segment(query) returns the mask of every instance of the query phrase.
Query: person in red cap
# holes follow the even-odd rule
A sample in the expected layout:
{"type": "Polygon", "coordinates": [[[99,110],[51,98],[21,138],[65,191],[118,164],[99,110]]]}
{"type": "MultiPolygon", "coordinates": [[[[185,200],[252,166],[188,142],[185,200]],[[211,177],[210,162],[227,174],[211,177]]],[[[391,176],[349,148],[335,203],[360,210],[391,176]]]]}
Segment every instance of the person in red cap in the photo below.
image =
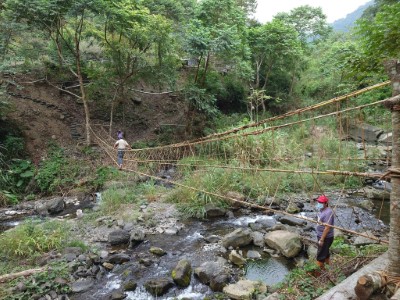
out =
{"type": "Polygon", "coordinates": [[[329,199],[324,195],[322,195],[317,198],[316,208],[317,210],[318,223],[319,222],[324,224],[318,224],[316,228],[318,243],[317,258],[317,263],[321,270],[325,270],[325,264],[329,265],[330,261],[330,254],[329,249],[333,242],[334,236],[334,228],[328,225],[334,225],[334,214],[332,210],[328,205],[329,199]]]}

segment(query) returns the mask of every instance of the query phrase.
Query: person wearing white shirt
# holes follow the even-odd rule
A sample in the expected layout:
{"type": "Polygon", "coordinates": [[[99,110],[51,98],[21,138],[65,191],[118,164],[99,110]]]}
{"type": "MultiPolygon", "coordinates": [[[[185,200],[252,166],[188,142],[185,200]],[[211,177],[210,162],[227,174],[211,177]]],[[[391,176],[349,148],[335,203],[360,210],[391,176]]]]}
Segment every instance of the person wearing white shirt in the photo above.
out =
{"type": "Polygon", "coordinates": [[[114,147],[116,149],[118,149],[117,160],[118,165],[120,170],[122,169],[122,165],[123,161],[124,153],[126,149],[131,149],[131,147],[122,137],[115,142],[114,147]]]}

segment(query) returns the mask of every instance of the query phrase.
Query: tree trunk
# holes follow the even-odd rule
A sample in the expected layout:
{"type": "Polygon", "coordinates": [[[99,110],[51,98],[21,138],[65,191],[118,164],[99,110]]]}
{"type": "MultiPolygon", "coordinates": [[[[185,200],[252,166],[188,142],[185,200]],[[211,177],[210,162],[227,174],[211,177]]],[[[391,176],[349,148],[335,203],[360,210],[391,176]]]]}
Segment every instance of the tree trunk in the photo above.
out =
{"type": "Polygon", "coordinates": [[[116,101],[117,93],[118,95],[119,86],[116,87],[111,104],[110,115],[109,131],[109,135],[112,136],[112,130],[113,120],[114,112],[116,101]]]}
{"type": "MultiPolygon", "coordinates": [[[[388,269],[388,273],[393,276],[400,276],[400,176],[392,173],[391,179],[392,189],[390,200],[390,223],[389,246],[388,252],[390,261],[388,269]]],[[[396,103],[392,103],[391,109],[392,113],[392,129],[393,137],[392,160],[392,169],[400,169],[400,100],[396,103]]],[[[396,60],[390,60],[385,63],[386,69],[392,83],[392,96],[396,96],[400,94],[400,61],[396,60]]]]}
{"type": "Polygon", "coordinates": [[[205,85],[206,75],[209,67],[210,57],[210,52],[208,52],[205,64],[204,72],[203,74],[201,84],[203,88],[205,85]]]}
{"type": "Polygon", "coordinates": [[[90,120],[89,107],[88,102],[86,98],[86,94],[83,79],[81,67],[80,52],[80,42],[81,34],[83,27],[83,23],[84,13],[82,12],[81,18],[79,21],[79,25],[75,32],[74,43],[75,41],[75,56],[77,71],[76,73],[77,75],[80,87],[81,94],[81,98],[84,106],[85,118],[86,145],[91,145],[90,120]]]}
{"type": "Polygon", "coordinates": [[[197,82],[200,69],[201,62],[203,57],[203,55],[201,55],[198,62],[196,73],[194,81],[195,85],[197,82]]]}

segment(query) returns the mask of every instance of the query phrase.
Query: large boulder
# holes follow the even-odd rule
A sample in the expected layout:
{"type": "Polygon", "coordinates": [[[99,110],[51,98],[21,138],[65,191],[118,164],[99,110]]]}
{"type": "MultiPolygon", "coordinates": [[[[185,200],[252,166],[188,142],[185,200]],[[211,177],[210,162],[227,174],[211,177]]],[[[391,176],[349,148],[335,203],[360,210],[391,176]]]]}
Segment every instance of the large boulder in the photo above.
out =
{"type": "Polygon", "coordinates": [[[74,293],[76,293],[83,292],[88,290],[93,286],[95,281],[94,280],[93,278],[85,278],[76,281],[72,283],[71,287],[71,291],[74,293]]]}
{"type": "Polygon", "coordinates": [[[258,281],[242,280],[241,280],[237,282],[237,283],[228,285],[223,288],[223,292],[231,299],[244,300],[249,300],[253,299],[253,294],[254,296],[256,292],[259,293],[264,294],[268,291],[266,285],[258,281]]]}
{"type": "Polygon", "coordinates": [[[129,244],[130,234],[128,231],[125,230],[119,229],[109,233],[108,238],[108,242],[112,245],[129,244]]]}
{"type": "Polygon", "coordinates": [[[129,239],[129,247],[132,248],[143,241],[144,241],[145,237],[145,233],[142,229],[138,228],[136,228],[131,231],[129,239]]]}
{"type": "Polygon", "coordinates": [[[362,191],[366,197],[370,199],[385,200],[390,200],[390,192],[387,190],[378,189],[373,187],[366,187],[362,189],[362,191]]]}
{"type": "Polygon", "coordinates": [[[178,262],[177,266],[173,269],[172,274],[172,278],[177,285],[181,287],[185,287],[189,286],[191,279],[192,272],[192,268],[190,262],[187,260],[182,260],[178,262]]]}
{"type": "Polygon", "coordinates": [[[265,239],[265,243],[270,247],[277,250],[281,253],[286,257],[291,258],[297,256],[301,250],[302,246],[299,234],[288,231],[282,230],[277,230],[266,234],[265,239]]]}
{"type": "Polygon", "coordinates": [[[252,235],[252,231],[248,228],[239,228],[226,235],[222,238],[222,245],[227,249],[231,247],[233,248],[246,246],[250,244],[251,243],[253,238],[252,235]]]}
{"type": "Polygon", "coordinates": [[[205,213],[208,218],[211,218],[225,216],[226,212],[227,211],[223,208],[221,208],[211,203],[208,203],[205,207],[205,213]]]}
{"type": "Polygon", "coordinates": [[[57,197],[50,200],[46,203],[47,210],[49,214],[55,214],[59,213],[63,211],[65,207],[65,203],[63,198],[61,197],[57,197]]]}
{"type": "Polygon", "coordinates": [[[378,138],[385,132],[381,129],[365,123],[358,123],[354,124],[350,124],[348,132],[349,137],[355,141],[358,142],[376,143],[378,140],[378,138]]]}
{"type": "Polygon", "coordinates": [[[152,295],[156,297],[161,296],[168,292],[168,291],[173,285],[173,283],[167,278],[159,278],[157,279],[151,279],[147,281],[144,285],[145,289],[152,295]]]}
{"type": "Polygon", "coordinates": [[[226,264],[226,260],[222,258],[218,258],[218,260],[214,262],[207,262],[203,263],[200,267],[198,267],[194,270],[194,274],[198,277],[199,281],[204,284],[209,285],[211,289],[215,292],[220,292],[223,288],[229,281],[229,273],[228,268],[226,264]]]}
{"type": "Polygon", "coordinates": [[[307,224],[308,223],[304,220],[290,216],[284,216],[279,219],[279,221],[283,224],[284,224],[292,226],[303,226],[307,224]]]}

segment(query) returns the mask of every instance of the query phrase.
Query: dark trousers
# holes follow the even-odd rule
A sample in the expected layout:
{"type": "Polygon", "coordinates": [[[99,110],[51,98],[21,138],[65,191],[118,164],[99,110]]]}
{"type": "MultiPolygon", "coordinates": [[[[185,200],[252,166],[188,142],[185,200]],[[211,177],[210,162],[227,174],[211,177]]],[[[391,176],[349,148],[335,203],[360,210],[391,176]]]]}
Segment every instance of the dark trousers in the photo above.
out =
{"type": "MultiPolygon", "coordinates": [[[[324,242],[322,246],[318,246],[317,255],[317,261],[324,262],[325,260],[326,259],[330,257],[330,255],[329,250],[333,242],[334,238],[334,237],[325,238],[324,242]]],[[[319,242],[319,237],[318,240],[319,242]]]]}

